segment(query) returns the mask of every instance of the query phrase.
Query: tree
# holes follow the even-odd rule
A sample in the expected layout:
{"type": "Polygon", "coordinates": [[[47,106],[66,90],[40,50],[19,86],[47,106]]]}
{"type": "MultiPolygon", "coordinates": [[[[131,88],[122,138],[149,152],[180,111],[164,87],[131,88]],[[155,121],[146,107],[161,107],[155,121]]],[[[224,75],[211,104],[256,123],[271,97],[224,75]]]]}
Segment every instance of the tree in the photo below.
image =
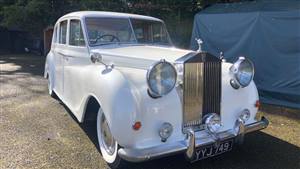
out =
{"type": "Polygon", "coordinates": [[[69,12],[83,10],[89,10],[112,11],[134,13],[148,15],[160,18],[166,21],[171,36],[177,42],[176,44],[180,46],[186,47],[189,40],[192,27],[192,23],[195,13],[211,3],[238,1],[240,0],[113,0],[115,1],[109,0],[0,0],[0,26],[11,28],[15,28],[27,31],[34,35],[41,37],[44,28],[55,23],[58,18],[69,12]]]}

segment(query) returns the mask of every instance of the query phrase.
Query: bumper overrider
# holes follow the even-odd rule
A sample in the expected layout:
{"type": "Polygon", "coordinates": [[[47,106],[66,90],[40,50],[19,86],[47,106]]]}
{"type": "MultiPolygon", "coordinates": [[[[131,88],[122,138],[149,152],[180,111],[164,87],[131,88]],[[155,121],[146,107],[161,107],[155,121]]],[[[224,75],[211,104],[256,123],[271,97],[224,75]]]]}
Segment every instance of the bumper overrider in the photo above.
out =
{"type": "Polygon", "coordinates": [[[133,162],[140,162],[150,160],[167,156],[180,153],[185,153],[188,159],[192,160],[195,155],[196,148],[212,144],[218,145],[221,141],[234,138],[237,143],[242,144],[243,140],[245,134],[248,133],[266,128],[270,122],[264,117],[262,117],[261,120],[254,123],[245,125],[243,121],[239,117],[236,121],[234,129],[214,134],[209,134],[209,133],[205,136],[197,137],[197,132],[191,129],[188,130],[187,137],[186,139],[181,141],[170,143],[166,143],[162,145],[154,147],[143,149],[129,149],[123,148],[119,149],[118,153],[120,157],[128,161],[133,162]]]}

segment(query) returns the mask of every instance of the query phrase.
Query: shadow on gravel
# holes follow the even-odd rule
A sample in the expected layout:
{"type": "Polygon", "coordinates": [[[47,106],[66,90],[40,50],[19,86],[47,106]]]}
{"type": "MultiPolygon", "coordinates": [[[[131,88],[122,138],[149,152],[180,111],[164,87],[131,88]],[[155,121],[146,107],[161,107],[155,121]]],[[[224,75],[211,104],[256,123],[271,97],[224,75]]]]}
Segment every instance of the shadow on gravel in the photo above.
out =
{"type": "MultiPolygon", "coordinates": [[[[198,168],[207,169],[253,169],[284,169],[296,169],[300,168],[300,148],[294,145],[284,141],[260,131],[251,133],[246,136],[243,146],[237,147],[237,146],[230,152],[208,159],[203,160],[195,163],[190,163],[185,160],[184,155],[177,155],[164,158],[136,164],[130,164],[127,169],[200,169],[198,168]]],[[[97,137],[96,126],[96,121],[89,121],[89,123],[78,124],[97,148],[99,152],[97,137]]],[[[76,118],[72,114],[70,110],[63,104],[61,103],[66,109],[72,118],[77,122],[76,118]]]]}
{"type": "Polygon", "coordinates": [[[92,142],[98,150],[100,153],[99,148],[97,135],[96,124],[96,120],[93,121],[91,120],[87,122],[81,123],[79,123],[77,119],[73,114],[69,108],[61,101],[60,101],[58,97],[54,98],[57,99],[61,105],[65,108],[68,113],[72,118],[80,127],[87,135],[92,142]]]}
{"type": "Polygon", "coordinates": [[[44,72],[44,63],[45,57],[41,56],[26,54],[21,55],[20,53],[15,55],[11,54],[12,55],[0,55],[0,84],[1,90],[0,95],[0,99],[2,99],[19,96],[25,93],[30,94],[41,94],[45,93],[44,90],[45,83],[41,79],[44,72]],[[40,78],[35,78],[39,76],[40,78]]]}
{"type": "Polygon", "coordinates": [[[15,68],[17,69],[9,70],[4,70],[1,68],[0,74],[3,75],[12,75],[20,73],[28,73],[32,75],[37,75],[42,76],[43,74],[45,61],[45,57],[31,54],[13,54],[9,55],[0,55],[0,64],[12,64],[17,67],[15,68]]]}

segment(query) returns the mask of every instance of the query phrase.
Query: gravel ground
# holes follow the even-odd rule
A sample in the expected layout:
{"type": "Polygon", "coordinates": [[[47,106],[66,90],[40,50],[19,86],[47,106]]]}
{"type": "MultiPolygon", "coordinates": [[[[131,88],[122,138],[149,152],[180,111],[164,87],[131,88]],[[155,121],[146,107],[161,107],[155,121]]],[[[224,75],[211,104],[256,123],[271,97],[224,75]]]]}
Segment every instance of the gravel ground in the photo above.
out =
{"type": "MultiPolygon", "coordinates": [[[[0,156],[0,169],[28,168],[102,168],[109,168],[102,159],[97,147],[94,124],[79,124],[71,114],[69,110],[59,101],[52,98],[47,94],[47,81],[42,78],[44,62],[44,57],[32,55],[0,55],[0,156]]],[[[264,105],[262,110],[270,121],[270,125],[267,129],[247,135],[243,146],[223,155],[191,164],[185,161],[182,155],[179,155],[134,165],[128,166],[128,169],[196,169],[200,168],[207,169],[300,169],[300,110],[295,110],[279,107],[264,105]]]]}

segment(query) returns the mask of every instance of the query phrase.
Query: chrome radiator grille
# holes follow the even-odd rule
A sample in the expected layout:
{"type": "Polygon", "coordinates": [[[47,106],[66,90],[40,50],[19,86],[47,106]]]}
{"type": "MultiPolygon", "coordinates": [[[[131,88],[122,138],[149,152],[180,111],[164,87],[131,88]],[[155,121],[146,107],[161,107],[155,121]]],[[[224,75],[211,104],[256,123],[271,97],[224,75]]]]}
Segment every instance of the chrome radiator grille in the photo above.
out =
{"type": "Polygon", "coordinates": [[[217,58],[207,53],[199,53],[191,58],[184,62],[184,71],[183,94],[183,124],[184,128],[194,126],[198,126],[202,123],[202,119],[206,114],[211,113],[215,113],[220,114],[221,90],[221,61],[217,58]]]}
{"type": "Polygon", "coordinates": [[[203,98],[203,63],[186,63],[184,67],[184,76],[183,95],[183,99],[184,105],[183,109],[184,115],[184,123],[185,127],[198,125],[201,124],[202,111],[203,103],[202,96],[203,98]]]}

